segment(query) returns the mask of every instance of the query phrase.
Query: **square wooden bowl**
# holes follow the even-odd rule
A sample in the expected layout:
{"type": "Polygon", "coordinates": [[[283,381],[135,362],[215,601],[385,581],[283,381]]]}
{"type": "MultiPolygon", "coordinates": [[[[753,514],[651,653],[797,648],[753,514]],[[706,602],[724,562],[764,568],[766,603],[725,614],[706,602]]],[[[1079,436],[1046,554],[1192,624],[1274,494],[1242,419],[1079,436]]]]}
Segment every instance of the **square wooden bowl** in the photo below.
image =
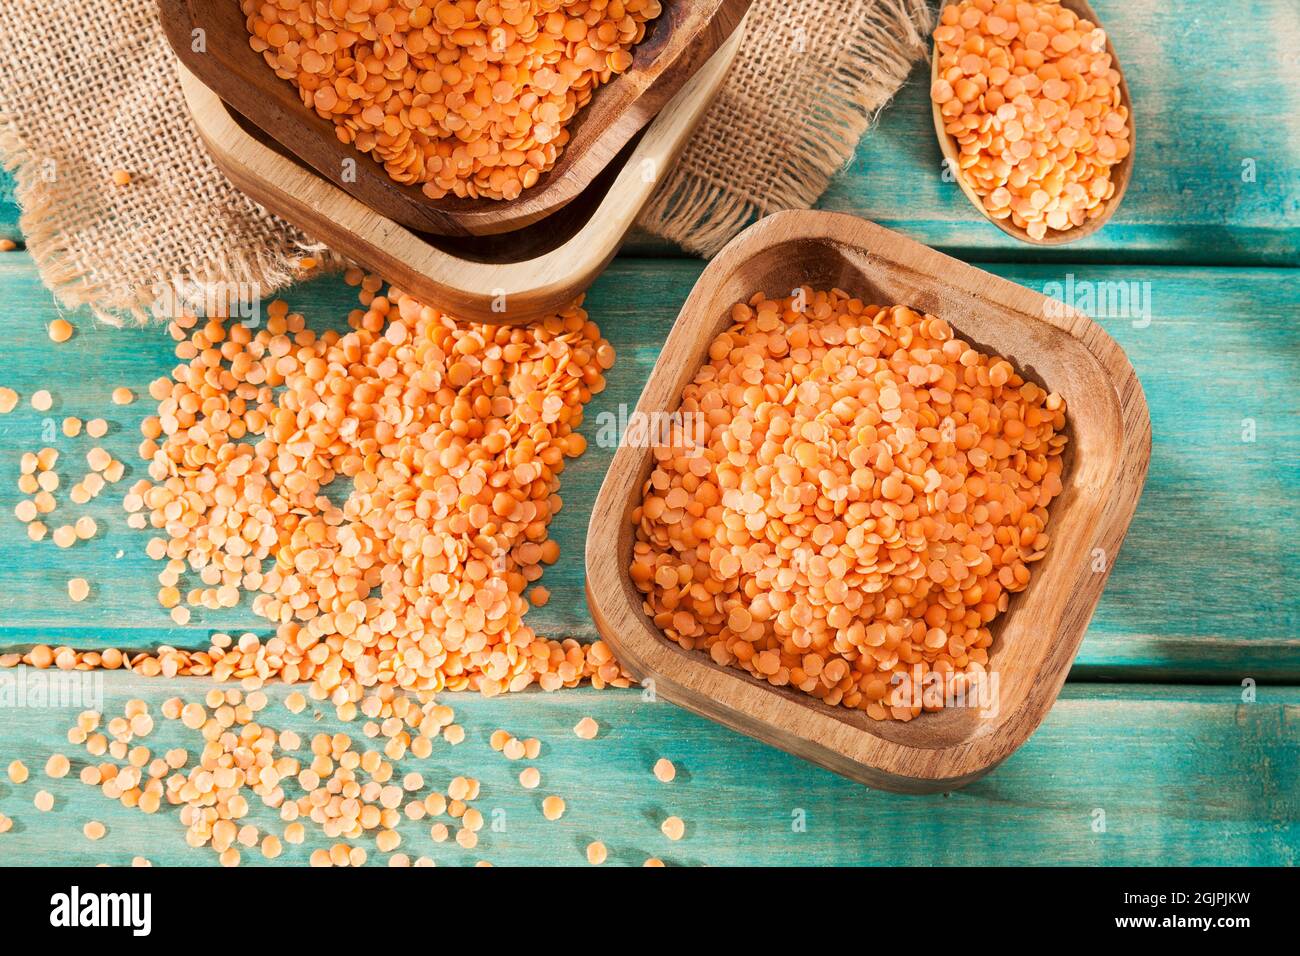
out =
{"type": "Polygon", "coordinates": [[[252,50],[239,0],[158,0],[160,16],[168,40],[185,67],[244,117],[321,176],[388,219],[413,230],[446,236],[489,235],[520,229],[554,212],[578,196],[717,51],[740,23],[752,0],[661,0],[662,14],[648,25],[645,37],[633,50],[633,66],[595,91],[590,102],[569,122],[570,141],[552,169],[514,201],[452,197],[430,200],[418,186],[396,184],[373,158],[338,140],[333,123],[304,106],[293,83],[279,78],[258,52],[252,50]],[[344,176],[345,168],[355,170],[355,176],[344,176]]]}
{"type": "Polygon", "coordinates": [[[630,516],[652,467],[652,448],[620,445],[594,505],[586,547],[587,594],[593,620],[624,666],[639,679],[653,678],[657,694],[691,710],[873,787],[913,793],[952,790],[981,777],[1020,746],[1039,725],[1060,691],[1140,497],[1150,455],[1150,422],[1145,399],[1133,369],[1119,346],[1086,315],[853,216],[820,212],[783,212],[760,221],[731,242],[704,270],[676,322],[636,408],[643,415],[676,411],[683,390],[706,359],[709,343],[730,324],[729,307],[759,291],[782,297],[802,285],[841,288],[871,304],[905,304],[949,321],[968,342],[1011,359],[1023,375],[1066,398],[1068,435],[1062,493],[1050,507],[1051,544],[1028,586],[996,621],[989,665],[993,695],[984,707],[947,708],[906,722],[874,721],[861,711],[829,706],[797,690],[774,687],[739,669],[716,665],[704,652],[684,650],[654,626],[628,573],[634,539],[630,516]]]}
{"type": "Polygon", "coordinates": [[[411,230],[382,215],[317,173],[258,131],[181,63],[180,81],[193,122],[215,163],[237,187],[271,211],[336,251],[376,271],[401,288],[464,319],[497,324],[516,324],[557,312],[578,297],[602,271],[718,93],[743,39],[743,26],[735,31],[651,121],[576,199],[546,219],[507,234],[488,236],[433,236],[411,230]]]}

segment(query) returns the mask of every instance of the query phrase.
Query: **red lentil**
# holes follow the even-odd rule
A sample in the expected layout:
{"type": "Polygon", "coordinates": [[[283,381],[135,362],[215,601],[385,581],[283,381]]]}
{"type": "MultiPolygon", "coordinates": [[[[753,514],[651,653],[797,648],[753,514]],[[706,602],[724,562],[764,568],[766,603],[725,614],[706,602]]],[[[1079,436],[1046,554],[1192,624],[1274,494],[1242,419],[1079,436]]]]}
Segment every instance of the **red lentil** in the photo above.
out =
{"type": "Polygon", "coordinates": [[[61,343],[65,342],[72,337],[74,330],[72,325],[65,319],[60,318],[51,321],[47,329],[48,334],[50,339],[57,343],[61,343]]]}

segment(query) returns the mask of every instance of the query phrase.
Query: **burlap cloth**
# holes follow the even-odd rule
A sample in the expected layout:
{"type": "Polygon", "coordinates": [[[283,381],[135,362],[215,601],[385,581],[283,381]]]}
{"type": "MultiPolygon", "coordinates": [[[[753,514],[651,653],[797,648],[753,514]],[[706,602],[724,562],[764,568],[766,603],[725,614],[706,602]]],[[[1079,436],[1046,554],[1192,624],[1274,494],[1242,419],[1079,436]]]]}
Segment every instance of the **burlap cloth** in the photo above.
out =
{"type": "MultiPolygon", "coordinates": [[[[0,158],[15,174],[21,229],[43,279],[69,309],[86,305],[108,321],[145,317],[161,285],[186,284],[196,296],[215,283],[249,282],[269,293],[301,276],[297,260],[309,252],[330,265],[338,262],[329,252],[240,193],[211,162],[189,121],[171,54],[159,25],[154,0],[5,0],[0,5],[0,158]],[[134,176],[128,188],[113,184],[113,170],[127,170],[134,176]]],[[[916,60],[924,56],[931,15],[924,0],[755,0],[741,50],[722,92],[674,169],[641,217],[641,227],[709,256],[749,222],[774,210],[809,207],[848,159],[876,113],[895,93],[916,60]]]]}

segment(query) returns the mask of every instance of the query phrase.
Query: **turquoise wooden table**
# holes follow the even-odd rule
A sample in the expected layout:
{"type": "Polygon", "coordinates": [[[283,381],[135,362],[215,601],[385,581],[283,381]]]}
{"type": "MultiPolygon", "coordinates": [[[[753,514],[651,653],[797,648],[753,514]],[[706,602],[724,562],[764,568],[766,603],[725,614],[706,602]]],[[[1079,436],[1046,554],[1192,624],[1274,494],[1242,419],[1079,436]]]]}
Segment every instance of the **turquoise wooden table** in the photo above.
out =
{"type": "MultiPolygon", "coordinates": [[[[1050,249],[1022,247],[976,216],[954,184],[943,180],[919,69],[826,195],[823,207],[861,214],[1010,279],[1089,308],[1132,358],[1150,406],[1155,441],[1147,490],[1062,697],[1029,743],[985,779],[955,794],[905,798],[865,789],[634,690],[537,693],[494,699],[448,694],[468,738],[411,764],[437,789],[458,773],[482,780],[480,806],[489,822],[475,851],[431,841],[427,822],[403,824],[403,852],[449,864],[583,863],[586,843],[603,839],[614,863],[798,864],[971,863],[1295,864],[1300,853],[1300,611],[1294,581],[1300,567],[1300,174],[1300,10],[1292,0],[1255,0],[1225,12],[1207,0],[1185,3],[1178,24],[1157,0],[1096,0],[1130,76],[1139,156],[1128,197],[1112,224],[1083,243],[1050,249]],[[515,780],[521,766],[490,750],[487,736],[498,727],[543,740],[540,789],[527,791],[515,780]],[[559,822],[544,821],[538,805],[548,792],[565,796],[569,810],[559,822]],[[672,844],[658,830],[668,813],[686,820],[686,837],[672,844]],[[679,777],[665,786],[650,773],[660,755],[676,761],[679,777]],[[597,740],[578,740],[571,727],[588,714],[602,725],[597,740]]],[[[115,386],[144,387],[173,364],[169,341],[157,330],[100,329],[81,314],[73,341],[54,347],[44,328],[60,312],[22,250],[0,256],[0,384],[20,391],[25,402],[0,424],[0,652],[43,643],[95,647],[205,646],[212,631],[266,633],[265,623],[245,608],[196,614],[188,627],[176,628],[154,601],[156,568],[119,507],[123,485],[81,509],[99,520],[100,536],[66,550],[30,542],[12,513],[21,451],[55,446],[65,489],[89,443],[49,433],[47,419],[104,414],[112,425],[102,444],[140,474],[133,451],[148,400],[118,408],[107,401],[115,386]],[[74,606],[64,587],[77,574],[91,580],[91,597],[74,606]],[[55,407],[37,414],[24,399],[40,387],[53,391],[55,407]]],[[[138,853],[159,864],[212,865],[213,852],[188,848],[173,809],[151,816],[122,807],[76,779],[85,751],[63,739],[80,707],[23,707],[10,700],[0,710],[0,765],[23,759],[33,776],[19,786],[0,776],[0,809],[14,824],[0,839],[0,863],[127,863],[138,853]],[[41,770],[55,750],[73,757],[73,774],[51,781],[41,770]],[[80,834],[92,818],[109,829],[98,843],[80,834]],[[47,814],[32,805],[40,787],[57,799],[47,814]]],[[[601,417],[635,401],[664,337],[703,264],[636,235],[587,297],[587,307],[619,352],[607,390],[592,401],[584,426],[591,448],[563,473],[564,508],[552,527],[564,554],[542,579],[554,597],[529,617],[540,634],[595,639],[583,598],[582,540],[587,514],[612,453],[593,440],[601,417]]],[[[102,674],[103,710],[116,715],[128,699],[199,698],[209,683],[102,674]]],[[[356,299],[339,278],[324,276],[285,293],[314,323],[340,325],[356,299]]],[[[274,704],[265,722],[302,733],[344,729],[331,710],[294,716],[274,704]]],[[[150,747],[198,746],[178,723],[159,720],[150,747]]],[[[311,835],[277,862],[301,863],[328,839],[311,835]]],[[[19,238],[13,204],[0,206],[0,234],[19,238]]],[[[259,805],[253,822],[277,834],[283,824],[259,805]]]]}

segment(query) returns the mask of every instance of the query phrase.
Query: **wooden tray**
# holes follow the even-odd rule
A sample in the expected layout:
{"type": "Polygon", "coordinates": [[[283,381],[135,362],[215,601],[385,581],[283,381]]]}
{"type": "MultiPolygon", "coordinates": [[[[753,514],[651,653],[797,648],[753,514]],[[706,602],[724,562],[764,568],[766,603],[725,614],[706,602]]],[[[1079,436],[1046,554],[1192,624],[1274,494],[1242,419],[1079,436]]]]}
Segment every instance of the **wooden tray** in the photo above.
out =
{"type": "Polygon", "coordinates": [[[738,26],[752,0],[662,0],[662,11],[633,52],[633,66],[594,93],[591,102],[569,123],[570,141],[554,167],[516,200],[428,199],[418,187],[395,184],[373,158],[338,140],[332,124],[304,106],[294,85],[276,76],[259,53],[250,48],[244,17],[237,0],[159,0],[160,16],[169,42],[184,66],[244,118],[335,185],[389,219],[411,229],[439,235],[487,235],[515,230],[547,216],[578,196],[711,57],[738,26]],[[344,180],[344,159],[355,160],[355,180],[344,180]],[[195,31],[202,31],[203,49],[195,51],[195,31]]]}
{"type": "MultiPolygon", "coordinates": [[[[947,133],[940,106],[931,100],[931,111],[937,139],[946,161],[963,193],[981,215],[1007,234],[1028,244],[1044,246],[1063,245],[1089,236],[1104,226],[1111,218],[1123,199],[1131,179],[1136,148],[1136,130],[1132,102],[1123,68],[1120,64],[1107,30],[1107,52],[1111,55],[1113,68],[1119,72],[1122,103],[1129,108],[1129,154],[1111,169],[1111,177],[1115,189],[1102,214],[1066,231],[1049,230],[1043,239],[1035,239],[1024,229],[1014,224],[1010,218],[997,219],[989,215],[980,197],[967,182],[958,166],[959,148],[951,135],[947,133]]],[[[1063,7],[1105,29],[1095,12],[1086,0],[1057,0],[1063,7]]],[[[938,79],[939,58],[936,43],[932,43],[931,64],[931,84],[938,79]]],[[[940,8],[960,0],[944,0],[940,8]]]]}
{"type": "Polygon", "coordinates": [[[911,722],[876,722],[860,711],[825,705],[808,695],[755,680],[743,670],[716,665],[706,653],[685,651],[653,625],[628,574],[634,534],[629,518],[652,467],[651,448],[620,446],[594,505],[586,547],[587,596],[595,624],[624,666],[640,679],[653,678],[657,693],[673,702],[873,787],[909,792],[948,791],[981,777],[1024,742],[1046,715],[1062,686],[1139,499],[1150,455],[1150,424],[1145,398],[1128,360],[1113,340],[1085,315],[861,219],[825,212],[784,212],[762,220],[733,240],[705,270],[685,303],[636,408],[643,415],[676,411],[682,391],[705,359],[710,342],[730,324],[729,308],[760,290],[778,297],[803,284],[844,289],[870,303],[908,305],[948,320],[968,340],[1011,359],[1024,373],[1065,396],[1070,416],[1063,491],[1051,506],[1051,545],[1027,590],[1015,596],[997,624],[989,667],[998,674],[994,715],[970,707],[923,714],[911,722]]]}
{"type": "Polygon", "coordinates": [[[645,130],[573,203],[543,221],[508,235],[480,237],[440,237],[417,234],[384,217],[250,131],[249,126],[183,65],[179,67],[182,87],[197,128],[215,162],[235,184],[263,206],[339,252],[374,270],[401,288],[464,319],[501,324],[522,323],[562,308],[584,291],[604,269],[661,178],[668,171],[721,86],[744,33],[737,29],[645,130]]]}

